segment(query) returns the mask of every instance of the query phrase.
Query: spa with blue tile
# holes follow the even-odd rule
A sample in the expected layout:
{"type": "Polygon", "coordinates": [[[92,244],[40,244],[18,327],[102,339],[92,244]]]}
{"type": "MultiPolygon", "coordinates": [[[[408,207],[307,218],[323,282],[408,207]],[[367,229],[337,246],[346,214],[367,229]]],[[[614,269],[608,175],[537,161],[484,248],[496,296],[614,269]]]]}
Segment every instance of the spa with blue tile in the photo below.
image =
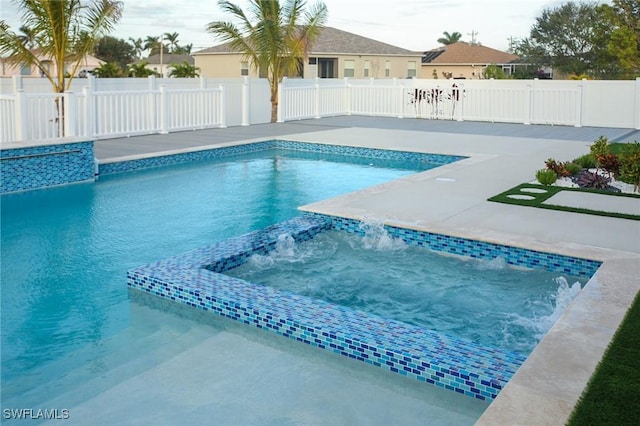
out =
{"type": "MultiPolygon", "coordinates": [[[[291,235],[296,241],[304,241],[330,229],[353,233],[363,233],[361,224],[358,220],[309,213],[264,229],[149,264],[128,272],[129,290],[161,298],[190,307],[197,311],[222,316],[324,350],[429,384],[482,400],[493,400],[525,359],[524,355],[506,350],[481,346],[473,342],[349,308],[251,283],[224,274],[245,262],[254,254],[265,254],[274,249],[281,234],[291,235]]],[[[593,275],[600,265],[597,261],[576,258],[390,226],[384,227],[393,236],[402,238],[406,243],[452,254],[483,259],[493,259],[500,256],[513,266],[566,272],[587,277],[593,275]]]]}

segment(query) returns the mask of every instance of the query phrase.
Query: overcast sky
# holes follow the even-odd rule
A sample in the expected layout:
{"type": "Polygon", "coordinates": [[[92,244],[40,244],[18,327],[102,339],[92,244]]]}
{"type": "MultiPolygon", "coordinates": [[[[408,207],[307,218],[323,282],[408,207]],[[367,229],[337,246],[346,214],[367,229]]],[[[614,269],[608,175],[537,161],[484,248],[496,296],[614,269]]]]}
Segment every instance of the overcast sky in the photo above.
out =
{"type": "MultiPolygon", "coordinates": [[[[324,0],[329,12],[327,25],[407,49],[418,51],[428,50],[438,46],[437,40],[444,31],[462,33],[462,41],[471,41],[471,32],[477,33],[476,40],[486,46],[506,51],[509,45],[509,38],[525,38],[529,36],[531,27],[543,9],[558,6],[566,2],[554,0],[334,0],[324,0]]],[[[194,51],[221,43],[205,31],[206,23],[218,20],[227,20],[227,16],[221,13],[215,0],[124,0],[124,14],[111,36],[127,40],[131,37],[144,39],[149,35],[160,35],[166,32],[178,32],[180,45],[192,43],[194,51]]],[[[20,15],[12,0],[0,0],[0,15],[16,32],[20,25],[20,15]]],[[[247,5],[247,0],[235,0],[238,5],[247,5]]]]}

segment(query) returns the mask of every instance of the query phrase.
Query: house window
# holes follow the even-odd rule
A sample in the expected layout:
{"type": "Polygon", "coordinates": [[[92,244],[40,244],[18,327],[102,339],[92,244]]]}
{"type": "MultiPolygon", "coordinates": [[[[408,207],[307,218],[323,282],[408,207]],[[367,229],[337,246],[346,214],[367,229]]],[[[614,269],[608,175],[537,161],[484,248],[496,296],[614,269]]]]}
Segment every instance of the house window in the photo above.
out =
{"type": "Polygon", "coordinates": [[[30,64],[21,64],[20,71],[20,75],[24,75],[23,76],[32,74],[31,73],[31,68],[30,64]]]}
{"type": "Polygon", "coordinates": [[[249,74],[249,68],[248,61],[242,61],[241,64],[241,76],[248,76],[249,74]]]}
{"type": "Polygon", "coordinates": [[[408,78],[412,78],[417,76],[417,72],[416,61],[410,61],[408,64],[408,71],[407,76],[408,78]]]}
{"type": "Polygon", "coordinates": [[[354,77],[355,75],[355,61],[353,60],[345,60],[344,63],[344,77],[354,77]]]}
{"type": "Polygon", "coordinates": [[[364,63],[364,77],[370,77],[370,75],[371,61],[367,60],[365,60],[364,63]]]}
{"type": "Polygon", "coordinates": [[[387,60],[385,63],[385,77],[390,77],[391,66],[391,62],[387,60]]]}

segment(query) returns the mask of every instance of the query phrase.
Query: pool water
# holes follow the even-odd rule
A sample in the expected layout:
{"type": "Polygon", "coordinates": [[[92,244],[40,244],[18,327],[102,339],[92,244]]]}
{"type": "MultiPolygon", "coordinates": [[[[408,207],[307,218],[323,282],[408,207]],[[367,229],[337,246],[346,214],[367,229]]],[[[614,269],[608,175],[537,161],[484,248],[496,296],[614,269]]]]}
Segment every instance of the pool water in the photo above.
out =
{"type": "MultiPolygon", "coordinates": [[[[297,215],[297,206],[367,187],[435,167],[431,164],[368,159],[283,150],[271,150],[216,160],[101,177],[96,183],[78,184],[2,196],[1,222],[2,402],[16,398],[21,393],[56,377],[63,377],[74,366],[73,355],[82,351],[84,360],[96,359],[112,349],[105,341],[124,332],[129,333],[131,308],[126,289],[126,271],[146,263],[282,221],[297,215]]],[[[46,400],[47,395],[36,395],[33,400],[46,400]]]]}
{"type": "Polygon", "coordinates": [[[541,269],[527,270],[510,267],[503,259],[483,260],[446,255],[417,246],[408,245],[398,238],[391,237],[380,223],[363,223],[364,236],[338,231],[322,232],[310,240],[296,243],[292,237],[285,234],[281,235],[275,249],[266,255],[255,254],[243,265],[224,273],[254,283],[364,311],[368,313],[470,340],[484,346],[504,349],[528,355],[550,328],[586,282],[586,278],[563,275],[541,269]]]}

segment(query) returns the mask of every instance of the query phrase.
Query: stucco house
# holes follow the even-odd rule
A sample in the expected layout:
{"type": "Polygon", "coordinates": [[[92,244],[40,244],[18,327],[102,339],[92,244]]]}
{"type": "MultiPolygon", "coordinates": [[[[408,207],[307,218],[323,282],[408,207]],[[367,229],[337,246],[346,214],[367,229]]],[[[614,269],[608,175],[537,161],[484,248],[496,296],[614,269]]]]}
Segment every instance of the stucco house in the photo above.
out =
{"type": "Polygon", "coordinates": [[[517,66],[527,66],[524,64],[515,62],[520,58],[516,55],[505,52],[475,43],[457,42],[424,52],[421,62],[420,78],[451,78],[484,79],[484,69],[491,64],[495,64],[503,69],[506,75],[511,75],[517,66]]]}
{"type": "MultiPolygon", "coordinates": [[[[317,40],[312,46],[303,65],[301,75],[289,77],[316,78],[342,78],[346,77],[361,78],[400,78],[417,77],[420,70],[422,54],[391,45],[332,27],[323,27],[317,40]]],[[[195,64],[201,71],[201,75],[208,77],[230,78],[244,76],[257,77],[261,74],[238,52],[232,51],[228,42],[193,53],[195,64]]]]}
{"type": "MultiPolygon", "coordinates": [[[[0,58],[0,77],[22,76],[25,77],[43,77],[43,71],[35,65],[11,63],[7,58],[0,58]]],[[[76,73],[76,76],[84,76],[100,66],[105,62],[95,57],[87,54],[84,58],[76,73]]],[[[32,50],[35,56],[39,58],[48,72],[51,72],[52,77],[57,77],[55,62],[53,58],[48,58],[41,55],[39,49],[32,50]]],[[[73,72],[71,64],[65,65],[65,73],[73,72]]]]}
{"type": "Polygon", "coordinates": [[[152,55],[147,58],[135,61],[136,64],[143,62],[147,63],[146,68],[156,72],[164,77],[168,77],[171,71],[169,67],[172,64],[180,64],[186,61],[189,65],[194,65],[195,61],[193,56],[186,54],[174,54],[166,53],[162,55],[158,54],[152,55]]]}

